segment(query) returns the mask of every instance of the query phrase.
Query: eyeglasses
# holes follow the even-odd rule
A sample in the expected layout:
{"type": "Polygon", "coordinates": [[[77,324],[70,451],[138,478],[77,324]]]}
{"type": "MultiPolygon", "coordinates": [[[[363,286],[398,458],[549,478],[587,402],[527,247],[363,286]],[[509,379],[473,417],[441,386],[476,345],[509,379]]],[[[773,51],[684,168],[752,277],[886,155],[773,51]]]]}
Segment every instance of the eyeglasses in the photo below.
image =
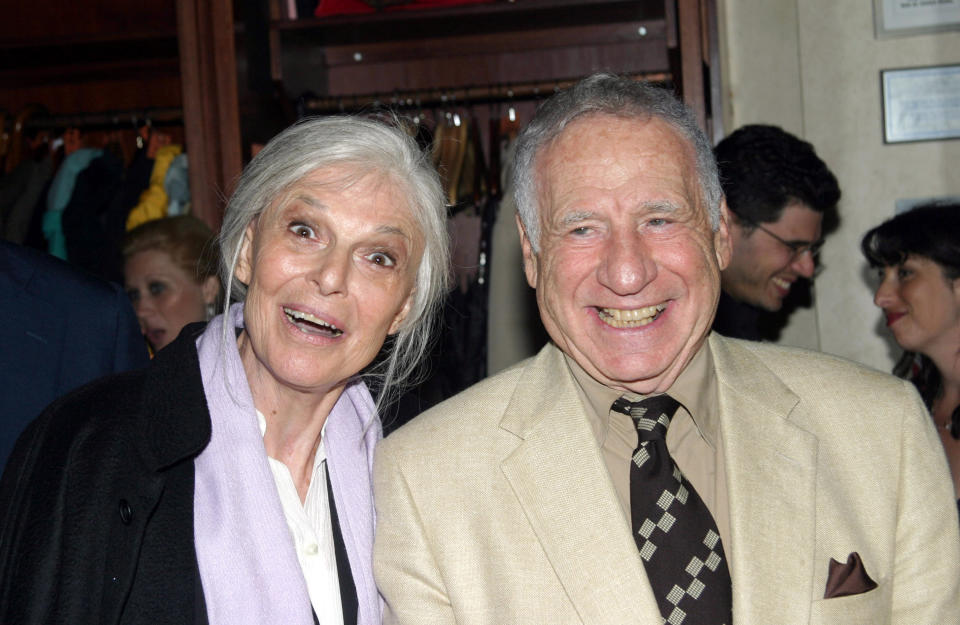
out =
{"type": "Polygon", "coordinates": [[[808,252],[815,261],[824,243],[823,239],[811,242],[787,241],[765,227],[758,223],[749,222],[755,227],[761,230],[783,245],[790,249],[792,256],[791,260],[795,260],[802,256],[804,253],[808,252]]]}

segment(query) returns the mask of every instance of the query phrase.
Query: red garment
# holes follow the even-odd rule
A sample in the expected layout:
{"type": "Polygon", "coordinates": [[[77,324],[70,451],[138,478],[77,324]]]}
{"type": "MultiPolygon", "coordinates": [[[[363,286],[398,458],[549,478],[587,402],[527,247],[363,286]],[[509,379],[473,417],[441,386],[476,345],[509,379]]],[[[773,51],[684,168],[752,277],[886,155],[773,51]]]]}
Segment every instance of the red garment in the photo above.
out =
{"type": "MultiPolygon", "coordinates": [[[[373,13],[378,11],[374,7],[361,0],[321,0],[315,11],[315,16],[320,18],[338,15],[373,13]]],[[[385,6],[383,11],[416,10],[461,5],[492,2],[494,0],[414,0],[410,2],[385,6]]]]}

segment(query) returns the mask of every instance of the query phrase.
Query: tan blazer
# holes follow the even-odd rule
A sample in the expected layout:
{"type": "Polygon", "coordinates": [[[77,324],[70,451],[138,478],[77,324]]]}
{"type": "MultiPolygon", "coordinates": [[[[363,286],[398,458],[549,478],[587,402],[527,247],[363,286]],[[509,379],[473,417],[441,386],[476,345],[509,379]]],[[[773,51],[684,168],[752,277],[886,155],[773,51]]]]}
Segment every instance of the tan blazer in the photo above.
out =
{"type": "MultiPolygon", "coordinates": [[[[733,582],[735,624],[960,624],[960,531],[950,478],[935,430],[912,386],[890,376],[822,354],[710,336],[719,385],[720,422],[731,519],[731,544],[725,545],[733,582]],[[830,558],[843,562],[856,551],[877,588],[859,595],[823,600],[830,558]]],[[[424,414],[383,441],[376,454],[375,481],[378,527],[375,543],[375,575],[386,602],[385,623],[489,625],[662,624],[640,557],[561,352],[549,344],[539,355],[473,387],[424,414]]]]}

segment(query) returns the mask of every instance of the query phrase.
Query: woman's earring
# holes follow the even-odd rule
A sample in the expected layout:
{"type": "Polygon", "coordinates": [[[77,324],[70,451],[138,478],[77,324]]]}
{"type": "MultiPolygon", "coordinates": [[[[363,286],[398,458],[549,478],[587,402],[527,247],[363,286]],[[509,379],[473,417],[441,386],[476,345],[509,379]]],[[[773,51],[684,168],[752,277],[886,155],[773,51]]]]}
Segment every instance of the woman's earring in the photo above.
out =
{"type": "Polygon", "coordinates": [[[207,303],[205,307],[206,322],[213,318],[216,314],[216,308],[214,303],[207,303]]]}

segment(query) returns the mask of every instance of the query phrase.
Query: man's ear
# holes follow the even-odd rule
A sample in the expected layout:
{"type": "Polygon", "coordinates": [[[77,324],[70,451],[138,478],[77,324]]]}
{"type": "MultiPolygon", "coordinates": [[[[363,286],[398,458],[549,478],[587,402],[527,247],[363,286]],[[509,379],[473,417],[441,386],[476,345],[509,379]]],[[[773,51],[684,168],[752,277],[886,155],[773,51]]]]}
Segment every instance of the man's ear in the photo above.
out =
{"type": "Polygon", "coordinates": [[[536,290],[538,271],[538,258],[527,235],[526,230],[518,213],[515,217],[520,237],[524,265],[524,269],[528,284],[536,290]]]}
{"type": "Polygon", "coordinates": [[[253,256],[253,242],[255,234],[256,220],[252,220],[246,229],[241,246],[240,252],[235,270],[234,275],[242,284],[249,285],[252,278],[253,256]]]}
{"type": "Polygon", "coordinates": [[[731,237],[731,216],[728,208],[725,199],[721,199],[719,226],[713,235],[715,252],[718,264],[721,271],[729,265],[733,251],[733,247],[731,237]]]}

